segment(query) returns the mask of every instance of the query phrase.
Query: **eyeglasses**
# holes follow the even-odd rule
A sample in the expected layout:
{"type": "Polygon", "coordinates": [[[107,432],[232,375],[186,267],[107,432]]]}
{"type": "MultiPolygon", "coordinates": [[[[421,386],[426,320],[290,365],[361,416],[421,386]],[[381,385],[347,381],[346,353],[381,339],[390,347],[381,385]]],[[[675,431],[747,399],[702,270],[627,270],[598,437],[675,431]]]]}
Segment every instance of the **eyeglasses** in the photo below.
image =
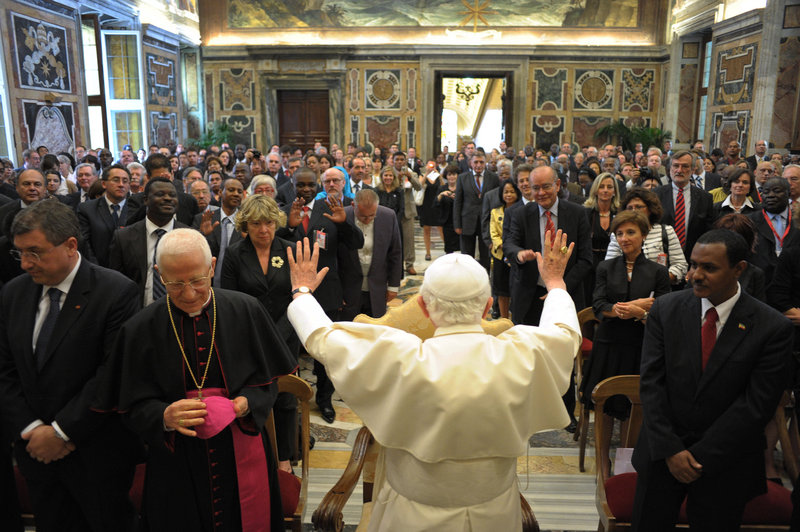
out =
{"type": "Polygon", "coordinates": [[[329,185],[327,184],[333,184],[338,183],[342,181],[342,179],[338,178],[331,178],[333,179],[329,179],[323,180],[323,184],[329,185]]]}
{"type": "Polygon", "coordinates": [[[209,270],[209,274],[205,276],[193,279],[187,282],[183,281],[165,281],[161,275],[160,276],[161,281],[167,291],[176,294],[180,293],[184,290],[186,286],[190,286],[193,290],[198,291],[205,289],[209,281],[213,275],[211,270],[209,270]]]}
{"type": "Polygon", "coordinates": [[[47,250],[38,252],[31,251],[25,250],[19,250],[15,249],[9,250],[9,254],[17,261],[21,262],[23,258],[29,261],[38,262],[41,260],[42,256],[47,254],[58,247],[66,241],[65,240],[47,250]]]}

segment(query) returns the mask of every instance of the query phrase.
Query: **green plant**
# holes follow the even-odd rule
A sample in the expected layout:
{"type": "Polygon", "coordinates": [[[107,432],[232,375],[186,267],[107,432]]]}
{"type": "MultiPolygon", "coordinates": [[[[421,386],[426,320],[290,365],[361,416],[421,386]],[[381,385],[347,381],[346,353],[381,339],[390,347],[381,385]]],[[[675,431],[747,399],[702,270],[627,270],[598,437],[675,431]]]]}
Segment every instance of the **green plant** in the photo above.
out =
{"type": "Polygon", "coordinates": [[[204,133],[198,138],[191,138],[187,139],[185,144],[188,146],[195,146],[199,148],[207,148],[213,145],[219,145],[223,143],[230,143],[232,136],[232,130],[229,124],[220,120],[212,122],[208,124],[204,133]]]}
{"type": "Polygon", "coordinates": [[[616,144],[622,146],[624,150],[633,150],[637,143],[641,143],[645,149],[651,146],[662,147],[664,142],[671,139],[671,132],[658,128],[639,126],[632,128],[624,124],[624,120],[620,120],[599,128],[593,137],[597,139],[602,138],[607,140],[616,141],[616,144]]]}

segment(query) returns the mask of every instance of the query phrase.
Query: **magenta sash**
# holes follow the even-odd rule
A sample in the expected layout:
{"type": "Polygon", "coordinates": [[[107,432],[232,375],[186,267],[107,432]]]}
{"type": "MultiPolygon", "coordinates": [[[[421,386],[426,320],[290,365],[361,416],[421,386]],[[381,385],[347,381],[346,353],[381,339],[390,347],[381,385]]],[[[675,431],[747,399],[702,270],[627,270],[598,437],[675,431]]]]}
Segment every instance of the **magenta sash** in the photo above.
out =
{"type": "MultiPolygon", "coordinates": [[[[262,440],[260,433],[252,435],[244,433],[234,421],[229,425],[232,432],[239,493],[242,527],[242,532],[270,532],[270,490],[269,486],[267,462],[262,440]]],[[[228,397],[227,390],[220,388],[203,388],[203,395],[228,397]]],[[[197,398],[198,391],[187,391],[187,398],[197,398]]]]}

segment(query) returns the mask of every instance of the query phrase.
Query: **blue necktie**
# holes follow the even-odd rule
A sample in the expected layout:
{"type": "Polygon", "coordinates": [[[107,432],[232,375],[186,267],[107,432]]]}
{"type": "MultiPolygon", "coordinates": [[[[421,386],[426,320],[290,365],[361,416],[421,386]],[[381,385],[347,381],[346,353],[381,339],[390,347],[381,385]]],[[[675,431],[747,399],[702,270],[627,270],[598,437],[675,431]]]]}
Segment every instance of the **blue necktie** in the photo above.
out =
{"type": "Polygon", "coordinates": [[[166,290],[160,278],[159,273],[155,270],[156,262],[156,254],[158,245],[160,240],[167,231],[160,228],[152,232],[158,237],[154,248],[152,274],[152,281],[153,301],[155,301],[162,297],[166,294],[166,290]]]}
{"type": "Polygon", "coordinates": [[[36,348],[34,355],[36,360],[37,370],[41,370],[46,359],[45,357],[48,344],[56,323],[60,310],[60,299],[62,292],[57,288],[53,287],[48,290],[49,304],[49,309],[41,328],[37,339],[36,348]]]}
{"type": "Polygon", "coordinates": [[[119,218],[120,206],[117,204],[115,204],[111,206],[113,212],[112,213],[112,218],[114,223],[115,229],[120,227],[119,226],[119,218]]]}
{"type": "Polygon", "coordinates": [[[778,236],[782,236],[783,230],[783,222],[782,218],[780,214],[774,214],[776,215],[771,215],[772,217],[773,223],[775,230],[778,235],[778,236]]]}

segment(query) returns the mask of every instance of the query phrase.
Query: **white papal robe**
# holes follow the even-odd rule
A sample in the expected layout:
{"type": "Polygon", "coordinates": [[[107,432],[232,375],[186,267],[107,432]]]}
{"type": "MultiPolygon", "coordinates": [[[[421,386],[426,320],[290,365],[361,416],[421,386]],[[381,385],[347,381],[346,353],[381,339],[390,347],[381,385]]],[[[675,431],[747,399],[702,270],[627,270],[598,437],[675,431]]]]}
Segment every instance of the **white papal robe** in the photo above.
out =
{"type": "Polygon", "coordinates": [[[581,340],[575,307],[567,291],[556,289],[548,293],[539,327],[518,325],[495,337],[485,334],[479,324],[437,328],[434,336],[424,342],[414,335],[390,327],[348,322],[331,322],[311,294],[296,298],[289,307],[288,316],[308,352],[326,366],[327,372],[346,404],[359,416],[385,450],[384,476],[376,480],[374,504],[368,531],[521,531],[521,511],[516,475],[516,457],[525,454],[530,436],[541,430],[564,428],[570,421],[561,398],[568,388],[573,361],[581,340]]]}

